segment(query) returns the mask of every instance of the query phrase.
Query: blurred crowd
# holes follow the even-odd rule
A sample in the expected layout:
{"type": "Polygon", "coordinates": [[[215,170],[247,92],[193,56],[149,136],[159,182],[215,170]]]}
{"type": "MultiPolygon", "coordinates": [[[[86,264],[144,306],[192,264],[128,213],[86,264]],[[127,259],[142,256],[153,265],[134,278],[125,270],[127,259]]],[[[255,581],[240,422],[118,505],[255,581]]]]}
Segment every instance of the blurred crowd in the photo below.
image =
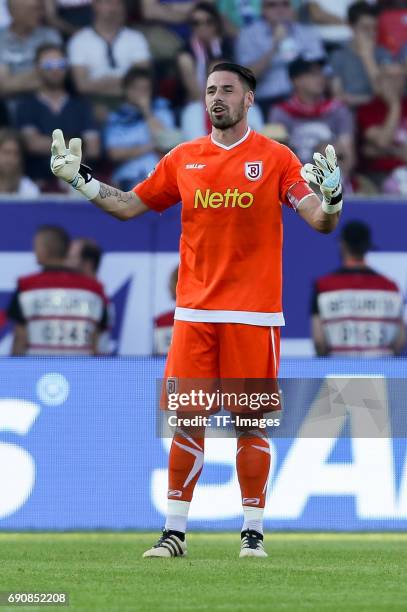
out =
{"type": "Polygon", "coordinates": [[[127,190],[147,176],[162,155],[180,142],[208,134],[210,127],[203,102],[207,71],[214,62],[231,60],[252,68],[258,80],[256,103],[249,115],[251,127],[290,146],[304,163],[329,142],[335,144],[347,194],[407,194],[407,0],[379,0],[373,1],[319,0],[0,0],[0,192],[34,198],[42,193],[66,192],[49,171],[49,155],[52,130],[60,127],[68,139],[77,135],[83,139],[85,161],[104,180],[127,190]]]}

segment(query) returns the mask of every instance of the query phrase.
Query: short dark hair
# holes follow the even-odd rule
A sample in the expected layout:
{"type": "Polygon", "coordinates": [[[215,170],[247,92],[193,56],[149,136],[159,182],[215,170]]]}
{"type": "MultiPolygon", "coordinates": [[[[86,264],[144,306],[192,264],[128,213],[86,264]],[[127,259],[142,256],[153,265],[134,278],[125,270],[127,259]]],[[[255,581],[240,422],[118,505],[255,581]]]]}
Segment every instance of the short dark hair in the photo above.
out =
{"type": "Polygon", "coordinates": [[[356,220],[347,222],[342,228],[341,235],[341,240],[346,246],[352,255],[359,257],[363,257],[372,247],[371,240],[371,232],[369,227],[366,223],[356,220]]]}
{"type": "Polygon", "coordinates": [[[153,85],[153,75],[151,71],[147,68],[135,67],[131,67],[125,74],[122,80],[123,89],[127,89],[132,82],[138,79],[148,79],[153,85]]]}
{"type": "Polygon", "coordinates": [[[62,46],[55,43],[46,43],[41,45],[37,48],[37,49],[35,53],[35,63],[39,63],[40,59],[43,54],[48,52],[51,51],[58,51],[63,57],[67,57],[64,49],[62,46]]]}
{"type": "Polygon", "coordinates": [[[190,22],[194,21],[191,18],[192,14],[197,11],[201,11],[207,13],[210,17],[217,28],[219,34],[223,34],[223,22],[221,14],[214,4],[203,0],[196,3],[192,8],[190,12],[190,22]]]}
{"type": "Polygon", "coordinates": [[[90,240],[84,240],[82,247],[80,251],[80,258],[82,261],[86,261],[90,262],[95,273],[96,273],[100,265],[101,260],[102,256],[102,250],[94,241],[90,240]]]}
{"type": "Polygon", "coordinates": [[[347,14],[349,24],[352,26],[356,24],[359,20],[361,18],[365,16],[376,17],[378,16],[377,8],[365,1],[361,0],[354,3],[349,6],[347,14]]]}
{"type": "Polygon", "coordinates": [[[291,80],[303,75],[311,72],[316,67],[322,68],[325,63],[325,59],[321,57],[320,59],[309,60],[300,56],[288,64],[288,68],[289,76],[291,80]]]}
{"type": "Polygon", "coordinates": [[[237,74],[240,80],[245,87],[249,90],[254,92],[256,88],[256,78],[254,74],[250,69],[235,63],[227,62],[222,62],[213,66],[209,73],[210,75],[214,72],[220,71],[224,71],[231,72],[237,74]]]}
{"type": "Polygon", "coordinates": [[[43,234],[44,236],[47,253],[49,257],[58,258],[64,258],[67,256],[70,243],[70,237],[63,227],[52,225],[41,225],[36,232],[36,236],[43,234]]]}

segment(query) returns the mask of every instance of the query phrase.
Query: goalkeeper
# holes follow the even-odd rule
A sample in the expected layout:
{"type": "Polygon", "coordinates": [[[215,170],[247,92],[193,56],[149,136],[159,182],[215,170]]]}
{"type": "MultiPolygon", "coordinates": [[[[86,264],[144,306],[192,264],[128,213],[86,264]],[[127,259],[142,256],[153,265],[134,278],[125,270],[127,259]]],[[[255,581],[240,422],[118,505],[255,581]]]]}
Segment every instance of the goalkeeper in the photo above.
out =
{"type": "MultiPolygon", "coordinates": [[[[61,130],[54,130],[52,147],[51,171],[66,181],[104,211],[122,220],[129,219],[151,209],[160,212],[182,200],[182,234],[180,244],[180,263],[173,337],[164,373],[169,385],[187,379],[262,379],[266,382],[278,376],[281,326],[285,324],[282,308],[282,204],[292,207],[317,232],[329,233],[336,227],[342,206],[341,179],[334,148],[329,144],[324,155],[315,153],[314,164],[302,165],[290,149],[253,131],[248,127],[247,114],[254,101],[256,79],[250,70],[234,63],[220,63],[213,67],[208,77],[205,97],[206,107],[212,126],[211,135],[177,146],[163,158],[148,178],[127,193],[99,182],[81,162],[81,141],[72,138],[67,149],[61,130]],[[309,182],[320,188],[322,200],[310,189],[309,182]]],[[[144,553],[144,557],[183,557],[187,551],[186,531],[189,508],[204,460],[204,431],[186,427],[183,419],[175,433],[169,454],[167,519],[162,535],[154,545],[144,553]]],[[[241,492],[243,518],[239,557],[267,557],[263,542],[263,518],[270,464],[270,449],[266,432],[255,425],[260,414],[251,412],[255,420],[237,428],[236,468],[241,492]]],[[[299,261],[306,258],[306,253],[298,253],[299,261]]]]}

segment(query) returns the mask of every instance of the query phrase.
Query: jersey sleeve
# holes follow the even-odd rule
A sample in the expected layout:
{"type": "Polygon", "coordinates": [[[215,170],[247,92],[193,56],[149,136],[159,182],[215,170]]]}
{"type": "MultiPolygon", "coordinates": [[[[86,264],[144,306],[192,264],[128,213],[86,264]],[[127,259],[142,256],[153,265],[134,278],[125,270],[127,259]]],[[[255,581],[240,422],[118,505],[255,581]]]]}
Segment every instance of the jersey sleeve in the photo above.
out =
{"type": "Polygon", "coordinates": [[[316,281],[313,286],[310,305],[310,309],[311,315],[319,315],[319,310],[318,297],[319,293],[318,288],[318,284],[316,281]]]}
{"type": "Polygon", "coordinates": [[[296,210],[301,199],[307,195],[314,193],[307,183],[301,175],[302,164],[298,158],[289,148],[282,145],[282,171],[280,176],[279,193],[280,201],[284,204],[296,210]]]}
{"type": "Polygon", "coordinates": [[[20,298],[20,294],[19,290],[16,290],[13,295],[7,309],[7,315],[8,319],[16,323],[25,324],[26,320],[22,311],[19,296],[20,298]]]}
{"type": "Polygon", "coordinates": [[[164,156],[149,176],[143,181],[134,187],[133,191],[138,195],[145,205],[158,212],[161,212],[178,203],[181,199],[177,181],[177,153],[176,148],[164,156]]]}

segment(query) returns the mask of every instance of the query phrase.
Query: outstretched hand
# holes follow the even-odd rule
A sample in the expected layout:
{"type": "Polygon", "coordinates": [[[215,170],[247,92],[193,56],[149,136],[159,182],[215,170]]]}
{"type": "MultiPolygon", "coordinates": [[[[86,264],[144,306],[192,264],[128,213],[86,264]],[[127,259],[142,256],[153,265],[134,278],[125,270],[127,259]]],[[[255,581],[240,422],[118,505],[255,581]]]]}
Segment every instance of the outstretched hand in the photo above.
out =
{"type": "Polygon", "coordinates": [[[342,190],[340,169],[337,164],[337,159],[334,147],[328,144],[325,150],[325,156],[317,152],[313,154],[314,164],[308,163],[303,166],[301,173],[302,177],[308,182],[318,185],[323,196],[322,209],[328,214],[339,212],[342,207],[342,190]]]}
{"type": "Polygon", "coordinates": [[[69,142],[69,149],[66,148],[64,136],[62,130],[58,129],[53,131],[52,138],[53,138],[51,148],[51,170],[55,176],[62,179],[71,184],[78,174],[82,157],[82,142],[80,138],[72,138],[69,142]]]}
{"type": "Polygon", "coordinates": [[[99,194],[100,184],[96,179],[92,178],[91,169],[81,163],[82,159],[82,142],[80,138],[74,138],[70,139],[68,148],[66,148],[63,132],[59,129],[55,129],[52,134],[51,155],[50,165],[52,173],[57,177],[65,181],[89,199],[93,199],[99,194]]]}

